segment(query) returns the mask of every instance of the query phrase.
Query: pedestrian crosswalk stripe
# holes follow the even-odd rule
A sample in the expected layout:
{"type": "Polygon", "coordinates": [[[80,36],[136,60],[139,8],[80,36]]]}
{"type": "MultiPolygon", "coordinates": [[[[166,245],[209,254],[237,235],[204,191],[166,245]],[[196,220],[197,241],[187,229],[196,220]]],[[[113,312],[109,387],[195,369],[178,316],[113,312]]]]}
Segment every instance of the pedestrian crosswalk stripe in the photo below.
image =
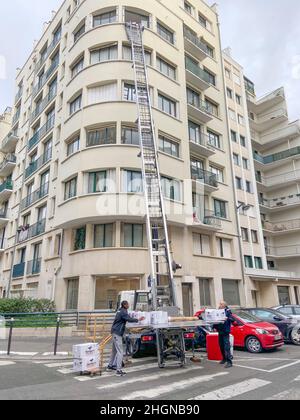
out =
{"type": "Polygon", "coordinates": [[[166,378],[178,375],[184,374],[188,372],[199,370],[203,369],[203,367],[197,366],[195,365],[182,370],[177,370],[161,373],[132,378],[127,380],[122,379],[122,381],[111,384],[107,384],[100,387],[97,387],[98,390],[104,390],[117,388],[132,384],[143,382],[147,382],[152,381],[159,380],[162,378],[166,378]]]}
{"type": "Polygon", "coordinates": [[[252,379],[229,386],[204,394],[198,396],[191,399],[192,400],[228,400],[233,398],[255,390],[266,386],[271,384],[271,382],[258,379],[252,379]]]}
{"type": "Polygon", "coordinates": [[[219,373],[210,375],[199,376],[185,380],[174,382],[167,385],[158,386],[154,388],[136,391],[125,396],[120,399],[123,400],[154,399],[162,395],[177,392],[201,383],[213,381],[215,378],[224,376],[228,375],[228,371],[223,373],[219,373]]]}
{"type": "MultiPolygon", "coordinates": [[[[10,355],[13,356],[26,356],[30,357],[35,356],[39,353],[35,352],[10,352],[10,355]]],[[[7,355],[7,351],[0,351],[0,355],[7,355]]]]}
{"type": "MultiPolygon", "coordinates": [[[[70,354],[67,352],[58,352],[57,351],[56,356],[67,356],[70,354]]],[[[54,356],[54,353],[52,352],[46,352],[41,355],[45,356],[54,356]]]]}
{"type": "Polygon", "coordinates": [[[71,362],[52,363],[46,364],[43,366],[50,368],[54,368],[68,366],[72,366],[73,364],[72,360],[71,362]]]}
{"type": "Polygon", "coordinates": [[[0,367],[5,366],[15,365],[17,363],[10,361],[0,361],[0,367]]]}
{"type": "Polygon", "coordinates": [[[297,382],[299,381],[300,383],[300,376],[298,376],[298,377],[293,380],[297,382]]]}

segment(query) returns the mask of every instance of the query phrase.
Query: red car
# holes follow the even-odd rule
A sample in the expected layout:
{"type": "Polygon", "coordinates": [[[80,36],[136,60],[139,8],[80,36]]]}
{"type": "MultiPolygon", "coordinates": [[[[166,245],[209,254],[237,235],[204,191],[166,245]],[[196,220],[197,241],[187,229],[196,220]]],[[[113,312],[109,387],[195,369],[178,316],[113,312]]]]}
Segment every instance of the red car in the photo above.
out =
{"type": "Polygon", "coordinates": [[[282,334],[276,326],[267,322],[263,322],[253,315],[243,310],[236,310],[232,313],[235,320],[232,326],[231,332],[234,337],[234,346],[237,347],[245,348],[252,353],[260,353],[264,350],[271,350],[284,346],[284,339],[282,334]]]}

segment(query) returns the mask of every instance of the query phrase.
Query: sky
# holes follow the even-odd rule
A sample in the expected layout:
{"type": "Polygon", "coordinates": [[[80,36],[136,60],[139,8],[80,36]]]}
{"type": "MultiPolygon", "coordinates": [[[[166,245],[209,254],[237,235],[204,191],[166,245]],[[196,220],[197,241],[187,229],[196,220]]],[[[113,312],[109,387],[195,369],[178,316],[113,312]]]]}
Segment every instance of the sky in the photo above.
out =
{"type": "MultiPolygon", "coordinates": [[[[223,48],[231,46],[233,57],[244,67],[246,75],[255,83],[258,96],[262,95],[283,86],[285,87],[291,121],[300,118],[300,9],[300,0],[217,0],[220,15],[222,44],[223,48]]],[[[43,24],[51,19],[51,10],[58,10],[62,0],[11,0],[1,2],[0,29],[0,112],[11,105],[15,92],[14,80],[17,68],[22,66],[32,49],[34,40],[41,36],[43,24]]],[[[210,0],[210,4],[214,3],[210,0]]]]}

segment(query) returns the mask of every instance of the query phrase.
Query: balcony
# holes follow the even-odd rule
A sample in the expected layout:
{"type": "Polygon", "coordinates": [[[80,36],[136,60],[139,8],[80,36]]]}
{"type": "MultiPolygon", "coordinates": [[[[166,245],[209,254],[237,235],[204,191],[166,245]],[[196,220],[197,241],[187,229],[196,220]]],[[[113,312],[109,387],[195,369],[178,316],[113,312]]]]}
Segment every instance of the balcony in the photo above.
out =
{"type": "Polygon", "coordinates": [[[49,192],[49,183],[45,183],[37,190],[30,194],[24,199],[21,202],[20,206],[20,210],[22,211],[29,207],[36,202],[47,196],[49,192]]]}
{"type": "Polygon", "coordinates": [[[57,69],[59,65],[59,59],[54,60],[51,65],[47,71],[40,79],[37,85],[33,88],[32,95],[34,97],[37,95],[44,86],[49,79],[54,73],[57,69]]]}
{"type": "Polygon", "coordinates": [[[62,37],[57,37],[56,39],[55,37],[45,53],[36,64],[35,69],[36,72],[38,72],[47,59],[58,44],[60,42],[61,38],[62,37]]]}
{"type": "Polygon", "coordinates": [[[31,118],[31,123],[41,114],[57,95],[57,86],[54,87],[56,88],[51,89],[47,96],[38,104],[36,108],[31,115],[30,120],[31,118]]]}
{"type": "Polygon", "coordinates": [[[281,164],[282,162],[281,161],[300,156],[300,146],[299,146],[284,151],[269,155],[265,156],[261,156],[260,154],[254,152],[253,156],[255,161],[264,165],[268,165],[273,167],[277,164],[281,164]]]}
{"type": "Polygon", "coordinates": [[[25,262],[23,262],[19,264],[13,266],[13,271],[12,276],[15,280],[15,278],[23,277],[25,273],[25,262]]]}
{"type": "Polygon", "coordinates": [[[13,170],[14,171],[16,164],[16,156],[13,154],[8,154],[0,165],[0,177],[4,177],[5,178],[12,174],[13,170]]]}
{"type": "Polygon", "coordinates": [[[188,28],[184,27],[184,40],[185,50],[189,52],[195,57],[201,61],[208,57],[211,57],[211,54],[207,46],[195,35],[191,32],[188,28]]]}
{"type": "Polygon", "coordinates": [[[2,228],[7,225],[7,224],[9,221],[8,215],[7,214],[7,210],[5,209],[1,209],[0,212],[0,228],[2,228]]]}
{"type": "Polygon", "coordinates": [[[19,108],[13,117],[12,120],[12,126],[13,126],[18,122],[20,117],[21,111],[19,108]]]}
{"type": "Polygon", "coordinates": [[[290,207],[300,205],[300,194],[295,194],[297,195],[293,195],[286,197],[277,198],[271,199],[266,199],[260,200],[260,205],[266,209],[269,210],[274,211],[279,210],[279,211],[286,207],[290,207]]]}
{"type": "Polygon", "coordinates": [[[261,132],[268,130],[269,130],[273,127],[284,122],[288,121],[288,117],[286,109],[281,108],[281,109],[276,110],[263,115],[259,115],[253,118],[252,119],[251,113],[249,116],[250,128],[256,131],[261,132]]]}
{"type": "Polygon", "coordinates": [[[187,100],[188,104],[188,114],[193,118],[206,124],[207,123],[212,120],[216,115],[216,117],[218,116],[213,107],[208,103],[199,98],[198,99],[192,98],[188,96],[187,100]]]}
{"type": "Polygon", "coordinates": [[[33,238],[42,234],[45,232],[46,224],[46,219],[44,219],[39,221],[35,224],[31,226],[23,226],[18,229],[18,243],[20,243],[33,238]]]}
{"type": "Polygon", "coordinates": [[[291,245],[289,246],[273,247],[267,246],[266,248],[266,252],[267,256],[274,258],[288,258],[299,257],[300,253],[300,245],[291,245]]]}
{"type": "Polygon", "coordinates": [[[261,137],[261,142],[263,145],[271,142],[275,144],[280,142],[285,139],[292,139],[297,137],[300,136],[300,122],[296,121],[287,125],[286,127],[278,129],[275,131],[261,137]]]}
{"type": "Polygon", "coordinates": [[[288,185],[294,184],[296,181],[300,180],[300,170],[297,170],[293,171],[269,177],[262,177],[264,176],[259,177],[257,174],[256,178],[257,182],[259,182],[262,186],[264,188],[270,191],[274,189],[278,188],[278,186],[283,184],[288,185]]]}
{"type": "Polygon", "coordinates": [[[21,98],[23,94],[23,86],[21,86],[18,91],[15,97],[15,104],[17,104],[21,98]]]}
{"type": "Polygon", "coordinates": [[[17,143],[19,139],[18,133],[15,129],[14,131],[12,131],[6,136],[2,142],[1,149],[2,152],[5,153],[11,153],[15,151],[17,143]]]}
{"type": "Polygon", "coordinates": [[[255,107],[256,107],[256,112],[259,113],[265,112],[269,109],[273,108],[283,102],[285,99],[284,89],[282,88],[281,88],[267,94],[262,97],[257,99],[255,107]]]}
{"type": "Polygon", "coordinates": [[[26,180],[42,167],[48,162],[51,160],[52,156],[52,149],[48,149],[40,158],[34,161],[26,168],[25,173],[25,178],[26,180]]]}
{"type": "Polygon", "coordinates": [[[199,133],[196,137],[195,139],[190,139],[190,149],[193,153],[203,155],[201,156],[209,157],[215,154],[215,146],[212,139],[206,134],[204,133],[199,133]]]}
{"type": "Polygon", "coordinates": [[[186,78],[187,82],[193,85],[203,91],[209,88],[210,86],[210,80],[208,75],[192,60],[188,57],[186,55],[185,60],[186,74],[186,78]]]}
{"type": "Polygon", "coordinates": [[[194,207],[193,212],[193,219],[194,225],[204,225],[210,229],[211,230],[215,230],[217,231],[222,229],[222,223],[220,219],[216,217],[213,211],[205,209],[204,212],[202,208],[196,207],[194,207]]]}
{"type": "Polygon", "coordinates": [[[27,266],[27,276],[37,275],[41,273],[41,264],[42,260],[40,257],[39,259],[35,259],[31,261],[28,261],[27,266]]]}
{"type": "Polygon", "coordinates": [[[29,151],[39,143],[54,127],[55,121],[55,116],[52,116],[46,123],[45,125],[40,128],[28,142],[28,151],[29,151]]]}
{"type": "Polygon", "coordinates": [[[211,172],[200,169],[197,169],[192,166],[191,167],[191,176],[193,180],[202,184],[203,184],[206,192],[212,192],[218,190],[218,183],[217,176],[211,172]]]}
{"type": "Polygon", "coordinates": [[[13,184],[11,180],[7,180],[2,184],[0,186],[0,202],[4,202],[8,200],[12,193],[13,189],[13,184]]]}
{"type": "Polygon", "coordinates": [[[267,231],[271,232],[273,234],[279,234],[294,231],[298,231],[300,228],[300,219],[296,219],[292,220],[286,221],[273,222],[263,221],[262,224],[264,230],[267,231]]]}

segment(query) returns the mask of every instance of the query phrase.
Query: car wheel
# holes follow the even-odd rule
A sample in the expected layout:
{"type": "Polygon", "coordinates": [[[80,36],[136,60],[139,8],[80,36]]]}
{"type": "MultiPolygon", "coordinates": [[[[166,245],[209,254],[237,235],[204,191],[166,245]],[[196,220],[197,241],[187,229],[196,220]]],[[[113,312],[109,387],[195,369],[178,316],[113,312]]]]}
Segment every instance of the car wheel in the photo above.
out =
{"type": "Polygon", "coordinates": [[[298,326],[296,326],[291,332],[290,336],[291,342],[295,345],[296,345],[300,346],[300,327],[298,326]]]}
{"type": "Polygon", "coordinates": [[[261,353],[263,349],[261,344],[259,340],[254,336],[250,336],[252,337],[248,337],[246,341],[246,346],[247,350],[251,353],[261,353]]]}

